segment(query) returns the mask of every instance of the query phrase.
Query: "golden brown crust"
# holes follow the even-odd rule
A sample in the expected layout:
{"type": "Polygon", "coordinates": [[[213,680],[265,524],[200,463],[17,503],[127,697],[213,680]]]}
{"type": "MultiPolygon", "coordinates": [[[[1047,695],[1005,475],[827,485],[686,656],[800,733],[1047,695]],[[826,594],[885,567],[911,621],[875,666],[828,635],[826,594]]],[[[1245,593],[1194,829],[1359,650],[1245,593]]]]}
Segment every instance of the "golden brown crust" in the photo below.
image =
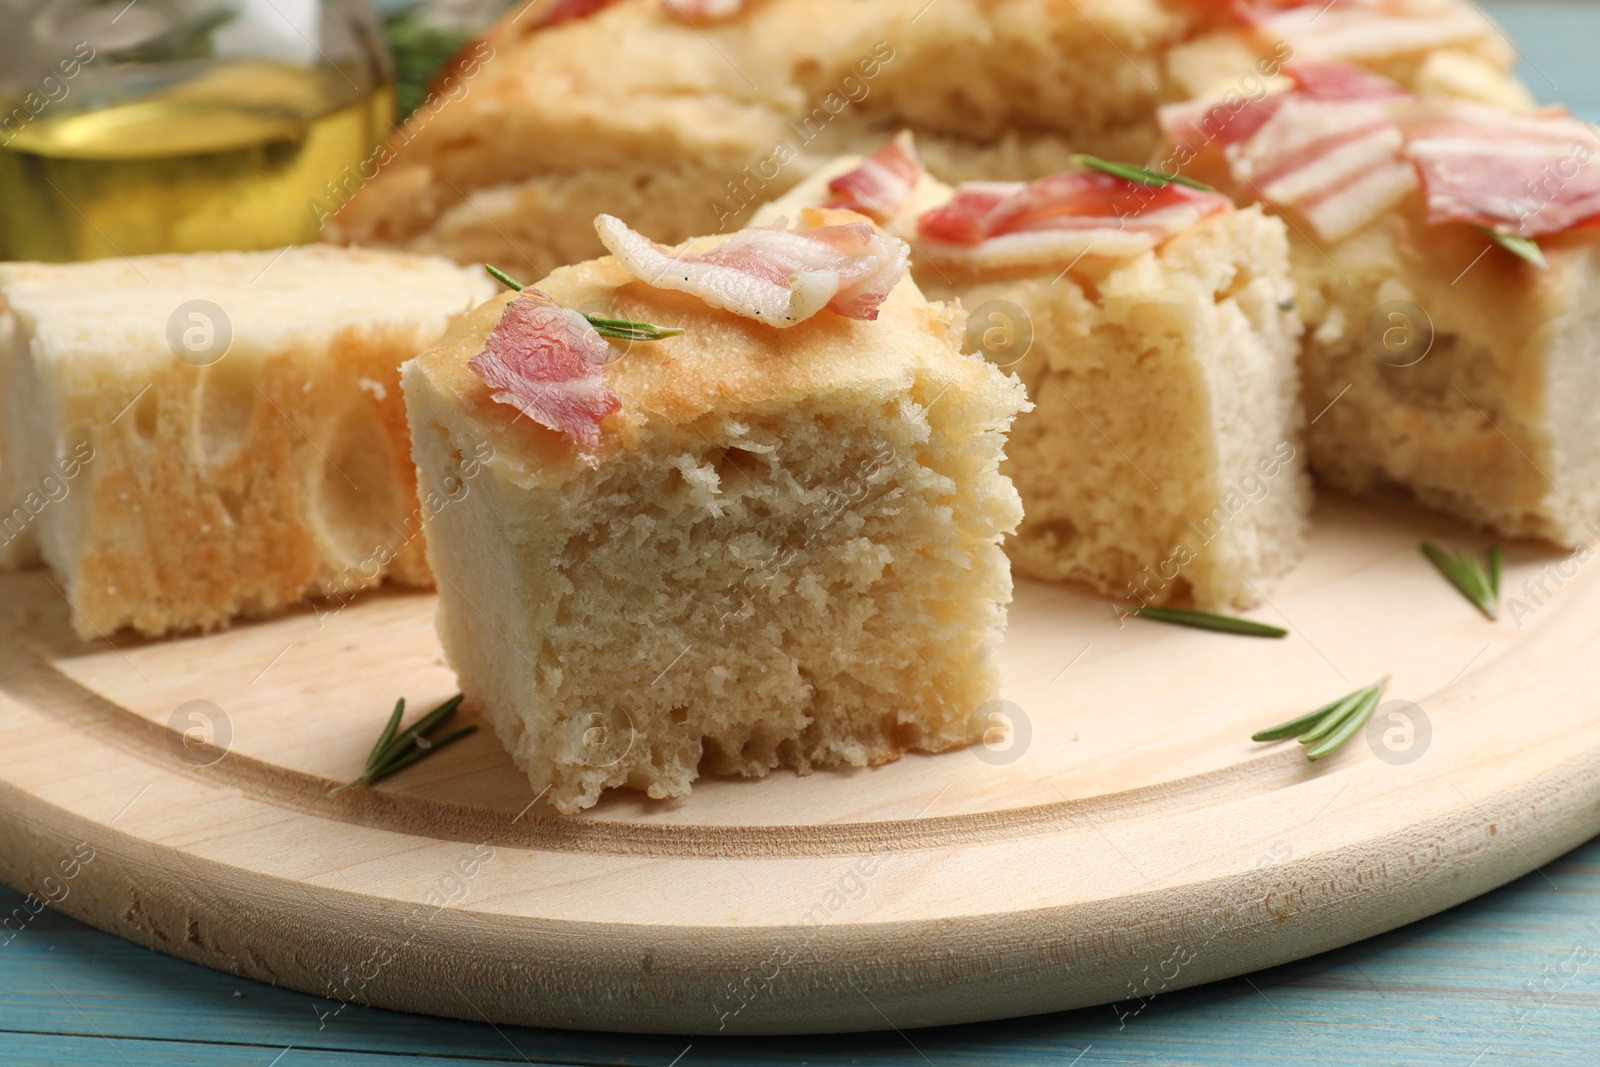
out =
{"type": "MultiPolygon", "coordinates": [[[[1064,169],[1074,150],[1137,161],[1156,146],[1155,107],[1239,80],[1268,45],[1246,41],[1236,28],[1218,30],[1205,5],[1186,0],[899,0],[768,0],[725,22],[693,27],[657,0],[623,0],[591,16],[543,29],[514,10],[469,50],[449,95],[421,108],[378,157],[382,165],[328,230],[331,240],[433,251],[464,262],[487,257],[539,273],[600,251],[586,224],[597,212],[615,213],[655,239],[669,242],[740,225],[755,205],[775,198],[831,155],[868,151],[899,127],[914,129],[930,166],[945,179],[1034,177],[1064,169]]],[[[1373,56],[1372,66],[1407,81],[1466,93],[1516,85],[1505,73],[1513,56],[1484,19],[1482,35],[1443,55],[1463,57],[1471,72],[1429,72],[1426,55],[1373,56]]]]}

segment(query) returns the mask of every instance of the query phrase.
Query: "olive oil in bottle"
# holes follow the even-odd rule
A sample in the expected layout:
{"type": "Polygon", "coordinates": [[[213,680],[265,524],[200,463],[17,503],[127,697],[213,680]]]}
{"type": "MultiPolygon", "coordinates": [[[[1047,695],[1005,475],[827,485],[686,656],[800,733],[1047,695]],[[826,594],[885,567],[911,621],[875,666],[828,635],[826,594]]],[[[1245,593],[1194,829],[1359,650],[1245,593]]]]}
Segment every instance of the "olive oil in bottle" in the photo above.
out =
{"type": "Polygon", "coordinates": [[[163,252],[264,249],[315,240],[320,226],[318,205],[326,204],[325,183],[365,160],[389,131],[393,110],[392,86],[331,68],[309,69],[265,61],[207,61],[204,71],[156,92],[89,110],[42,111],[0,147],[0,256],[10,259],[62,261],[163,252]]]}

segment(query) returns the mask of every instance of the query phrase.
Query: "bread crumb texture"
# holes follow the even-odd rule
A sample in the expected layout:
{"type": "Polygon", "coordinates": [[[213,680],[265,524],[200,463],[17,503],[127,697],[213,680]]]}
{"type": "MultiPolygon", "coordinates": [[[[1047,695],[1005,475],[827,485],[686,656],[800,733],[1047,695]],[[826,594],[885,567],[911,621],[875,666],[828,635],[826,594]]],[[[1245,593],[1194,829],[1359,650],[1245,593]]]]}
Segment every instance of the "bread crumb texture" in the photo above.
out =
{"type": "Polygon", "coordinates": [[[405,366],[404,383],[424,489],[470,486],[428,520],[429,557],[440,578],[439,630],[464,693],[482,709],[533,785],[563,812],[590,807],[608,787],[628,786],[657,799],[683,796],[699,772],[762,776],[775,768],[860,767],[966,744],[982,732],[973,713],[998,690],[997,653],[1012,585],[1000,541],[1022,518],[1017,493],[998,470],[1006,429],[1026,400],[1018,382],[959,350],[960,310],[926,302],[908,278],[891,294],[875,323],[824,314],[780,332],[635,281],[608,259],[558,271],[539,286],[561,303],[598,313],[687,327],[685,336],[623,347],[605,374],[625,405],[607,421],[597,468],[581,463],[568,443],[491,399],[466,365],[498,318],[497,304],[469,316],[441,344],[405,366]],[[470,482],[462,474],[476,458],[490,457],[470,482]]]}
{"type": "Polygon", "coordinates": [[[62,265],[0,265],[0,288],[11,321],[2,359],[7,390],[0,492],[9,563],[25,565],[41,557],[63,578],[80,635],[89,638],[129,627],[148,635],[208,630],[312,597],[344,598],[386,580],[428,586],[398,365],[433,341],[453,319],[494,291],[489,280],[440,259],[323,247],[276,253],[212,253],[62,265]]]}

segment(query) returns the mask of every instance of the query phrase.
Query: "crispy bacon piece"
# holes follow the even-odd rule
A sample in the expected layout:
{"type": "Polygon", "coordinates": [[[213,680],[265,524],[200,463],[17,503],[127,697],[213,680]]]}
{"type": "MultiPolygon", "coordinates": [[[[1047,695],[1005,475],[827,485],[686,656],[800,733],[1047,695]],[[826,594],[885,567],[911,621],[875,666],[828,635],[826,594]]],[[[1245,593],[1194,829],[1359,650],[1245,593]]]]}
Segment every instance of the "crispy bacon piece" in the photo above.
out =
{"type": "Polygon", "coordinates": [[[581,314],[556,304],[539,291],[526,287],[505,309],[499,322],[486,339],[484,350],[469,361],[469,368],[491,387],[493,400],[515,407],[539,424],[566,435],[587,454],[599,445],[601,420],[621,407],[620,398],[605,385],[602,370],[610,357],[610,347],[581,314]]]}
{"type": "Polygon", "coordinates": [[[612,216],[602,215],[595,220],[600,239],[626,269],[652,286],[690,293],[712,306],[780,328],[791,327],[827,308],[846,318],[876,320],[880,305],[906,270],[909,250],[903,241],[883,234],[866,222],[789,230],[781,219],[777,226],[746,228],[707,252],[674,252],[640,235],[612,216]]]}
{"type": "Polygon", "coordinates": [[[1173,142],[1197,154],[1213,144],[1221,149],[1233,178],[1249,195],[1302,216],[1323,240],[1338,240],[1364,227],[1416,187],[1416,172],[1403,157],[1403,137],[1390,112],[1390,105],[1410,98],[1397,84],[1359,69],[1324,63],[1295,63],[1283,70],[1296,86],[1235,108],[1217,100],[1163,110],[1162,120],[1173,142]]]}
{"type": "Polygon", "coordinates": [[[919,250],[931,260],[974,270],[1035,266],[1071,261],[1083,255],[1129,256],[1151,249],[1210,215],[1231,209],[1231,202],[1223,196],[1172,183],[1160,189],[1100,172],[1073,172],[1028,182],[965,182],[945,204],[924,213],[918,220],[919,250]]]}
{"type": "Polygon", "coordinates": [[[663,0],[664,5],[681,14],[692,22],[708,22],[730,18],[742,13],[747,5],[748,0],[663,0]]]}
{"type": "Polygon", "coordinates": [[[916,154],[911,132],[903,131],[891,141],[880,148],[857,168],[832,180],[828,187],[831,197],[825,206],[852,210],[883,223],[891,221],[903,210],[924,170],[916,154]]]}
{"type": "Polygon", "coordinates": [[[1417,165],[1427,202],[1429,223],[1468,222],[1530,238],[1557,234],[1600,221],[1600,139],[1590,126],[1561,111],[1523,117],[1461,100],[1421,100],[1398,110],[1399,120],[1406,133],[1406,155],[1417,165]]]}

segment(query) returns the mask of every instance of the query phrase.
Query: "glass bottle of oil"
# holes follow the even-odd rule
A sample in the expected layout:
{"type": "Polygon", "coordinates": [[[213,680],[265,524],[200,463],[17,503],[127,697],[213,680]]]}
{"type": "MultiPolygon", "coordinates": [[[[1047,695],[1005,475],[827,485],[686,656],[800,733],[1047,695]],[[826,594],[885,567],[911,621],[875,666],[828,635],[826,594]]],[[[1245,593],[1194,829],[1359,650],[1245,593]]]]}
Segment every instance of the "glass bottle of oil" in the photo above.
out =
{"type": "Polygon", "coordinates": [[[29,44],[22,63],[7,63],[6,44],[0,49],[0,195],[0,257],[59,261],[162,252],[269,248],[315,240],[327,213],[327,183],[359,168],[389,131],[393,110],[389,59],[367,0],[52,0],[32,13],[20,33],[0,37],[29,44]]]}

